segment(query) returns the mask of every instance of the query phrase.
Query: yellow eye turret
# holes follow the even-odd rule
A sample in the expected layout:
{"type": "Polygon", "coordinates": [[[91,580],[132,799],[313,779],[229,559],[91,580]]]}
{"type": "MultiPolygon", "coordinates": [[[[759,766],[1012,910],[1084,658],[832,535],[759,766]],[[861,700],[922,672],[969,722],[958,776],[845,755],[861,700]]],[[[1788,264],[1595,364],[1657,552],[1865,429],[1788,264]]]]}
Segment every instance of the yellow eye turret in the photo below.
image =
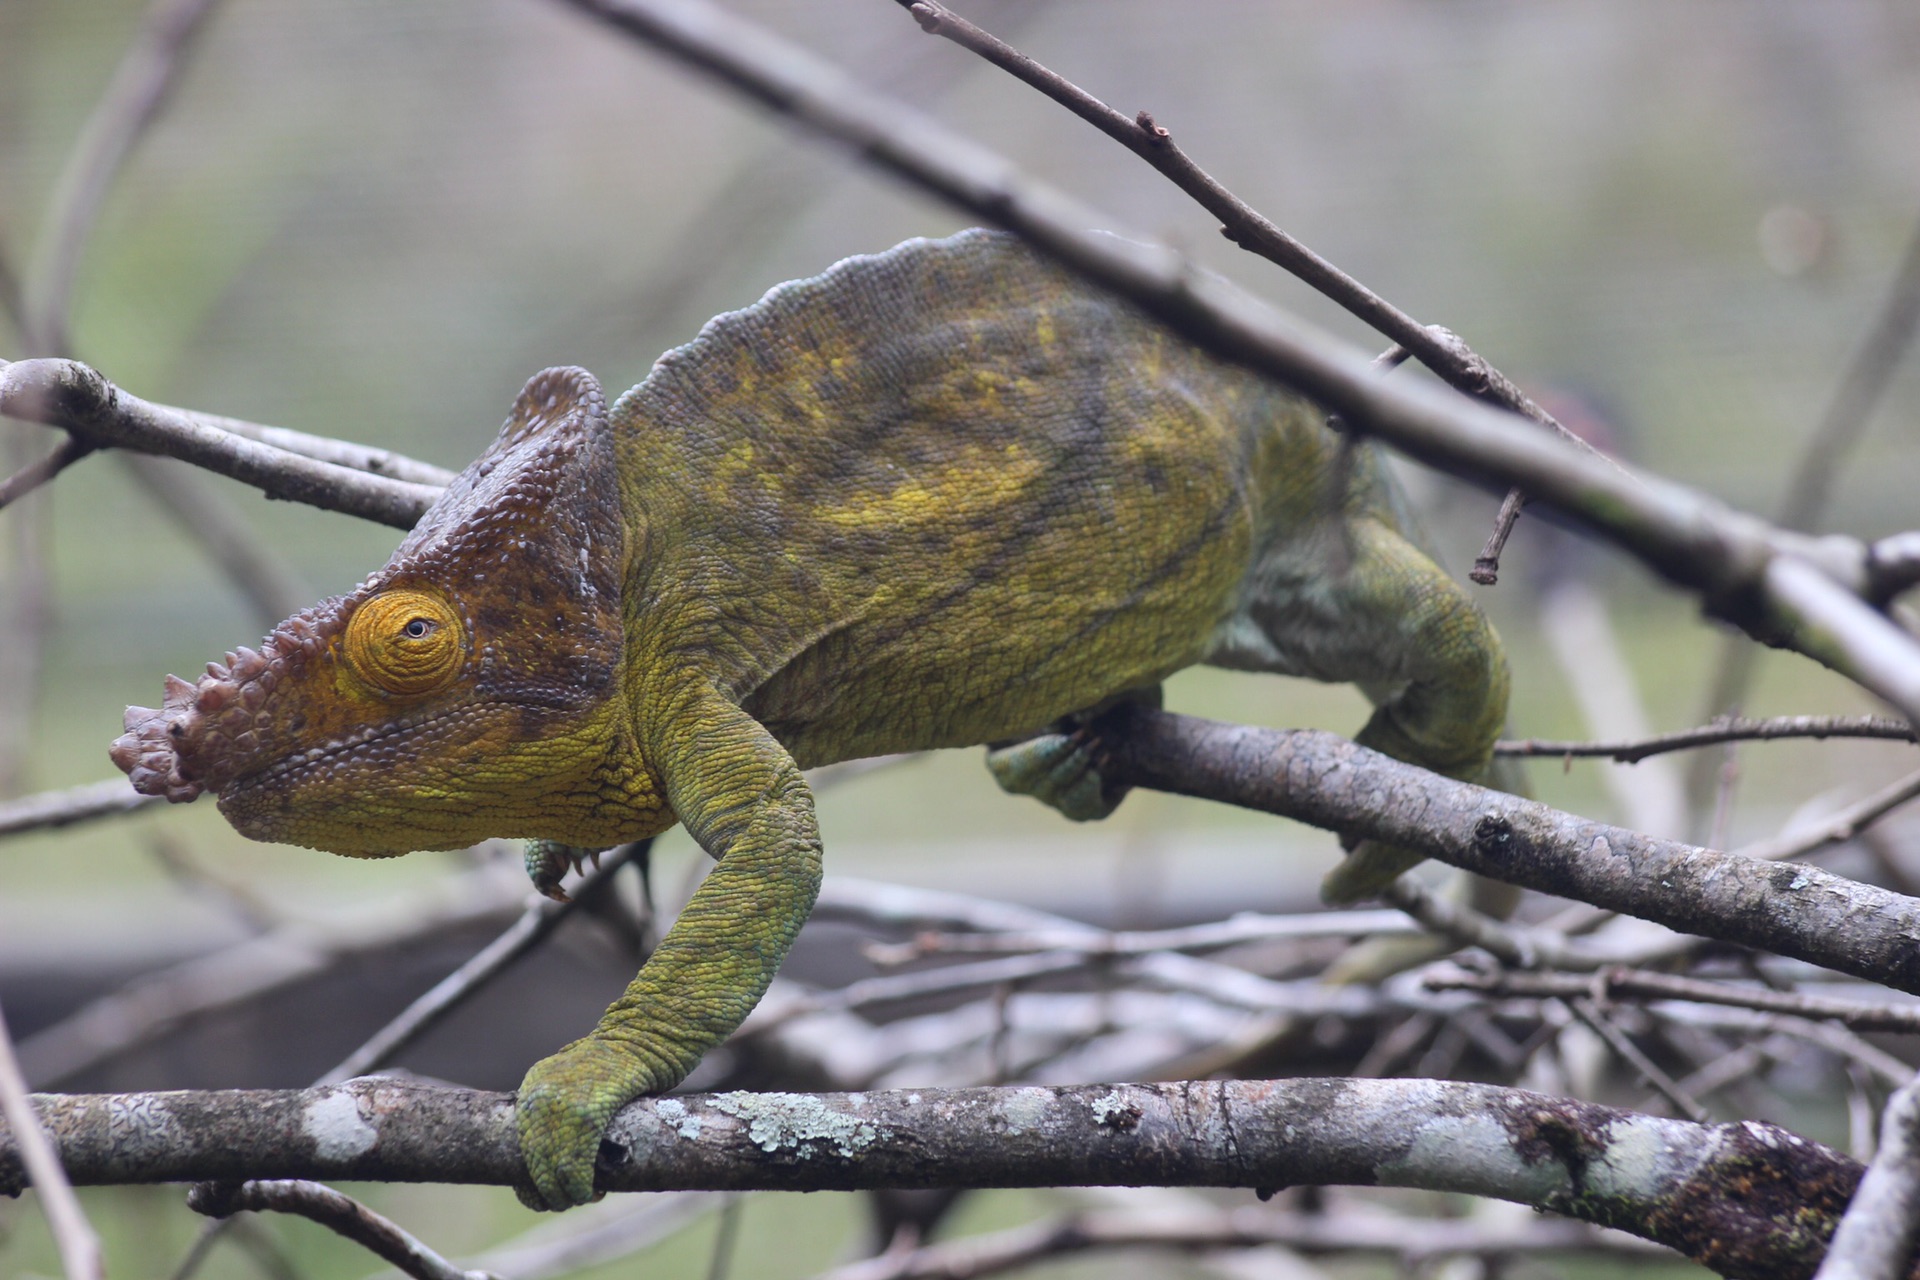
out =
{"type": "Polygon", "coordinates": [[[344,639],[344,655],[355,673],[379,691],[394,695],[415,696],[435,692],[449,685],[461,667],[465,656],[465,640],[460,620],[439,595],[411,589],[395,589],[363,601],[348,622],[344,639]]]}

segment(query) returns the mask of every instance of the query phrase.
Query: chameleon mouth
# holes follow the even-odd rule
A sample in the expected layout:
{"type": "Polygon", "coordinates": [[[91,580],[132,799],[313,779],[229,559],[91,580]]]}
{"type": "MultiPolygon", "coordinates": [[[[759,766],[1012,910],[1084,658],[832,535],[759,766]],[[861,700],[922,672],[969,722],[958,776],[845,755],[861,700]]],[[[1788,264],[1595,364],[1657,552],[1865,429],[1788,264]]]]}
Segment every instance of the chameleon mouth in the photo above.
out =
{"type": "Polygon", "coordinates": [[[225,662],[210,662],[196,685],[168,674],[161,708],[127,707],[123,734],[112,743],[108,754],[140,794],[163,796],[172,803],[190,802],[205,791],[219,791],[242,774],[275,735],[271,716],[263,712],[270,694],[285,680],[298,678],[327,648],[322,619],[333,616],[333,600],[292,615],[268,636],[259,651],[244,647],[225,655],[225,662]]]}

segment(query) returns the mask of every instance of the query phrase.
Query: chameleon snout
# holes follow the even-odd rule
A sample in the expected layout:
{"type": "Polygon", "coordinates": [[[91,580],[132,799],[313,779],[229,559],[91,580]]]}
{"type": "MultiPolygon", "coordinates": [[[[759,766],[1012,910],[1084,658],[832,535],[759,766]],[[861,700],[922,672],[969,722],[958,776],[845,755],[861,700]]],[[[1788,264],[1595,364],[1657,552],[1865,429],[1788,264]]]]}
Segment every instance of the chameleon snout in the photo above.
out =
{"type": "Polygon", "coordinates": [[[182,804],[207,791],[217,792],[243,774],[256,770],[275,735],[268,699],[281,682],[298,678],[326,647],[315,609],[294,615],[274,630],[258,651],[244,647],[225,655],[225,662],[212,662],[194,685],[175,675],[167,675],[160,708],[127,707],[123,721],[125,732],[110,745],[109,757],[127,775],[136,791],[182,804]]]}

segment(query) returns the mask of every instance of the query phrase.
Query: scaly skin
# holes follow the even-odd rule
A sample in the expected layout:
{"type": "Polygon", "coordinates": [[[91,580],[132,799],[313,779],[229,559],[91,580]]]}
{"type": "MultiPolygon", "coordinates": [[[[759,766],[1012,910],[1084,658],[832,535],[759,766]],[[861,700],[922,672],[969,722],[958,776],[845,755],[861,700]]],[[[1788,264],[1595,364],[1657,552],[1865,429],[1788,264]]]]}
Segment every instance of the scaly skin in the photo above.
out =
{"type": "MultiPolygon", "coordinates": [[[[191,686],[170,676],[162,709],[132,709],[112,755],[141,791],[183,800],[210,789],[243,834],[369,857],[512,836],[547,842],[528,863],[549,889],[578,849],[603,848],[682,824],[719,863],[633,983],[589,1035],[532,1067],[518,1099],[531,1203],[557,1209],[591,1199],[598,1137],[621,1104],[675,1084],[754,1007],[807,915],[820,882],[820,845],[803,767],[891,752],[992,742],[1001,779],[1087,817],[1116,804],[1085,744],[1047,731],[1115,696],[1155,697],[1162,678],[1194,662],[1360,683],[1378,705],[1360,740],[1457,777],[1481,777],[1504,713],[1507,675],[1498,640],[1459,588],[1416,548],[1372,450],[1346,448],[1299,397],[1206,355],[994,233],[974,232],[849,261],[712,322],[611,409],[584,370],[550,369],[528,383],[497,443],[458,478],[385,566],[353,592],[301,613],[191,686]]],[[[1335,892],[1360,893],[1398,871],[1392,851],[1362,850],[1344,864],[1335,892]]]]}

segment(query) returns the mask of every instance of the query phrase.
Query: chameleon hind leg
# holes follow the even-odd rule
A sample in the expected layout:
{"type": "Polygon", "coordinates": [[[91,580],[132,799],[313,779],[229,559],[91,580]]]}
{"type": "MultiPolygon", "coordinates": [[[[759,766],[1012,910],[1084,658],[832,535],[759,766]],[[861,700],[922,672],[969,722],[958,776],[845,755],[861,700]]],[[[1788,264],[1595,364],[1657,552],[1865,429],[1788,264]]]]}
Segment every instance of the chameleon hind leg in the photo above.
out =
{"type": "MultiPolygon", "coordinates": [[[[1326,571],[1323,555],[1310,573],[1300,571],[1297,546],[1282,548],[1292,562],[1277,567],[1264,588],[1259,567],[1235,625],[1256,628],[1267,640],[1263,653],[1243,644],[1215,659],[1225,665],[1259,667],[1359,686],[1376,708],[1354,741],[1397,758],[1462,780],[1486,781],[1492,746],[1505,720],[1509,678],[1500,640],[1470,596],[1421,551],[1383,520],[1360,516],[1340,528],[1342,571],[1326,571]]],[[[1322,899],[1337,905],[1373,896],[1423,858],[1413,851],[1362,841],[1322,884],[1322,899]]]]}
{"type": "Polygon", "coordinates": [[[1045,803],[1073,821],[1092,821],[1105,818],[1117,808],[1129,789],[1101,776],[1101,747],[1089,728],[1094,720],[1126,701],[1157,709],[1162,705],[1162,691],[1158,685],[1114,696],[1085,711],[1062,718],[1042,733],[1024,740],[989,746],[986,765],[1002,789],[1012,794],[1029,796],[1045,803]]]}

